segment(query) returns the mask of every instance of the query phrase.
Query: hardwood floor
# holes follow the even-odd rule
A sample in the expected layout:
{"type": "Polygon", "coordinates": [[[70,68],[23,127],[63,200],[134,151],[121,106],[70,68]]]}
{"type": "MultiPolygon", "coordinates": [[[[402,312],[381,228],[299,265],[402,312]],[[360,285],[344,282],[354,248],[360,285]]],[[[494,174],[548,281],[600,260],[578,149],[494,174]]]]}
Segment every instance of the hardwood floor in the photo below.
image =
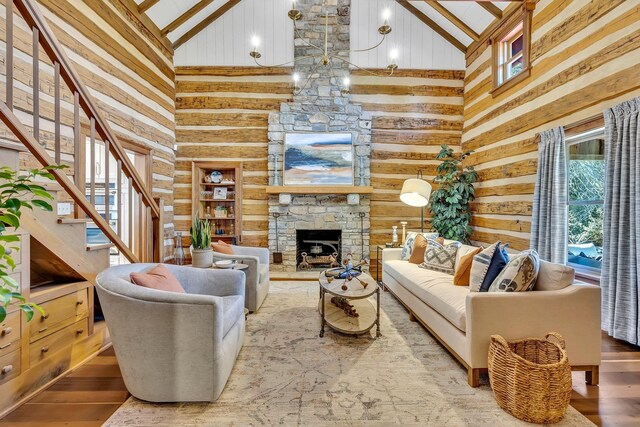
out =
{"type": "MultiPolygon", "coordinates": [[[[31,400],[1,420],[0,426],[32,427],[39,426],[56,427],[60,426],[75,427],[87,427],[100,426],[129,396],[123,382],[113,349],[108,349],[86,364],[78,368],[36,396],[31,400]]],[[[573,379],[574,389],[571,404],[596,424],[602,426],[638,426],[640,418],[640,348],[611,338],[603,334],[603,362],[600,369],[600,386],[585,386],[583,372],[574,372],[573,379]]]]}

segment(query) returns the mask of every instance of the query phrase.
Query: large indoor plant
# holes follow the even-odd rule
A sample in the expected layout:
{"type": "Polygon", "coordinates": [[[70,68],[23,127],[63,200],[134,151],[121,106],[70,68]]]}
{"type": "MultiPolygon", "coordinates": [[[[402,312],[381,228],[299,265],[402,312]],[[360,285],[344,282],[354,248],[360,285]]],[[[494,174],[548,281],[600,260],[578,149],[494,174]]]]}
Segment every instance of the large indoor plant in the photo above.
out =
{"type": "Polygon", "coordinates": [[[213,260],[213,251],[211,247],[211,231],[209,219],[201,220],[197,212],[194,216],[192,226],[190,230],[191,236],[191,245],[192,267],[205,268],[211,267],[213,260]]]}
{"type": "Polygon", "coordinates": [[[470,226],[471,216],[471,203],[475,198],[475,191],[473,185],[478,179],[478,175],[472,166],[463,166],[462,161],[473,152],[454,153],[453,149],[446,145],[441,145],[442,149],[435,159],[443,161],[436,168],[437,175],[434,179],[436,189],[432,193],[429,206],[432,213],[431,225],[442,236],[447,239],[468,243],[472,230],[470,226]]]}
{"type": "Polygon", "coordinates": [[[42,169],[33,169],[24,174],[20,174],[8,167],[0,167],[0,323],[6,318],[7,311],[11,305],[15,305],[25,313],[27,321],[32,320],[35,308],[44,315],[42,308],[35,304],[27,301],[20,291],[20,286],[10,275],[15,268],[15,262],[12,255],[18,248],[19,237],[9,232],[16,229],[20,226],[21,212],[23,208],[33,209],[35,207],[49,211],[53,210],[50,202],[54,197],[43,187],[34,182],[37,177],[53,180],[54,178],[50,171],[62,167],[49,167],[42,169]]]}

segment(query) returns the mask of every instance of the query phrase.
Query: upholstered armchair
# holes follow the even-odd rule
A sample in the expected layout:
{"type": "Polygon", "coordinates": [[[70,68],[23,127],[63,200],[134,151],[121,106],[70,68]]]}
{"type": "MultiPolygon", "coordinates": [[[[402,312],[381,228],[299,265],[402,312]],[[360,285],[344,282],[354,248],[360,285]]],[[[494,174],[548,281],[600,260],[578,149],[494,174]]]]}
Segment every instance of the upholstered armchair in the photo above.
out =
{"type": "Polygon", "coordinates": [[[214,251],[214,261],[227,260],[235,260],[239,263],[247,264],[249,267],[245,270],[247,276],[245,298],[245,307],[251,312],[257,311],[262,304],[269,290],[269,250],[265,248],[238,246],[232,245],[234,253],[233,255],[222,254],[214,251]]]}
{"type": "Polygon", "coordinates": [[[244,304],[245,276],[241,271],[204,269],[170,265],[166,266],[185,289],[186,293],[167,292],[143,287],[131,283],[129,277],[131,272],[147,272],[156,264],[132,264],[112,267],[99,274],[97,278],[96,288],[126,387],[133,396],[146,401],[163,402],[216,401],[220,395],[229,377],[243,343],[245,328],[244,304]]]}

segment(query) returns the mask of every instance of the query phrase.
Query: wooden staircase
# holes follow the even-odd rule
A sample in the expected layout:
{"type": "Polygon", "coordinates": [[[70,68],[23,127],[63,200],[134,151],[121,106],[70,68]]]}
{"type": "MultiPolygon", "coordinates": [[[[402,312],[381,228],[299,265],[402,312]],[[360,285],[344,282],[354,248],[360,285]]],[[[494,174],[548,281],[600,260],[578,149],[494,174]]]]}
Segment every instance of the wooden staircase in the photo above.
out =
{"type": "Polygon", "coordinates": [[[45,315],[36,314],[30,323],[14,306],[0,327],[0,418],[61,376],[111,344],[104,322],[94,323],[94,286],[97,274],[106,268],[115,257],[126,262],[161,262],[163,258],[163,229],[162,206],[139,175],[115,133],[103,117],[34,0],[5,0],[5,99],[0,101],[0,119],[8,128],[0,138],[0,163],[17,168],[21,160],[36,161],[43,166],[68,166],[51,171],[56,180],[46,188],[54,195],[53,212],[24,210],[21,218],[19,266],[14,273],[26,298],[41,305],[46,311],[45,315]],[[14,77],[14,57],[32,57],[31,92],[24,95],[25,70],[18,70],[14,77]],[[94,162],[98,146],[105,146],[105,180],[97,181],[94,167],[86,168],[86,162],[94,162]],[[109,193],[106,194],[106,209],[93,205],[101,185],[104,192],[115,190],[116,218],[111,218],[109,193]],[[107,244],[87,245],[87,228],[89,224],[101,231],[108,240],[107,244]],[[53,97],[41,94],[41,73],[51,73],[54,84],[53,97]],[[57,200],[72,200],[72,214],[64,216],[57,215],[57,200]],[[32,33],[32,46],[25,46],[24,34],[19,39],[16,34],[24,31],[25,23],[32,33]],[[42,136],[44,128],[53,130],[53,138],[42,136]],[[129,221],[127,229],[121,226],[125,217],[129,221]],[[110,171],[109,163],[115,167],[115,174],[110,171]]]}

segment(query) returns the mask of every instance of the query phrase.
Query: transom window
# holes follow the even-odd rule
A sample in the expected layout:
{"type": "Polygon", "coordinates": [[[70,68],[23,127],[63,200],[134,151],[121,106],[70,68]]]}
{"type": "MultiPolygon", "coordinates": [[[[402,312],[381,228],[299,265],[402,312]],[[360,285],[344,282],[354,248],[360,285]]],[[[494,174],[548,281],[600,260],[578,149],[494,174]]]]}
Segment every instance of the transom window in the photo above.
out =
{"type": "Polygon", "coordinates": [[[601,128],[567,138],[568,178],[568,262],[578,270],[585,272],[599,273],[602,257],[604,200],[605,160],[605,153],[604,130],[601,128]]]}

